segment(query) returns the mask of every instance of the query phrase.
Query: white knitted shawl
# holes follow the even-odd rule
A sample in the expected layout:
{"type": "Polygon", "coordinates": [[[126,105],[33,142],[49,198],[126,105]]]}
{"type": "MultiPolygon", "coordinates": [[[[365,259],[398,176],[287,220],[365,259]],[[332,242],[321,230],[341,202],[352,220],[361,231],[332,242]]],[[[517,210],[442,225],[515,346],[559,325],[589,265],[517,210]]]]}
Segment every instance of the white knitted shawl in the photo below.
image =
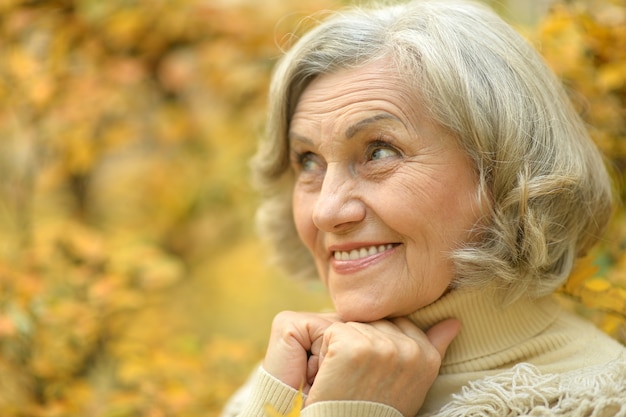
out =
{"type": "Polygon", "coordinates": [[[626,417],[626,358],[622,357],[603,365],[584,368],[558,374],[543,374],[533,365],[526,363],[520,363],[509,370],[496,375],[469,382],[458,394],[454,394],[451,401],[433,416],[442,417],[473,416],[505,417],[522,416],[614,417],[626,417]]]}

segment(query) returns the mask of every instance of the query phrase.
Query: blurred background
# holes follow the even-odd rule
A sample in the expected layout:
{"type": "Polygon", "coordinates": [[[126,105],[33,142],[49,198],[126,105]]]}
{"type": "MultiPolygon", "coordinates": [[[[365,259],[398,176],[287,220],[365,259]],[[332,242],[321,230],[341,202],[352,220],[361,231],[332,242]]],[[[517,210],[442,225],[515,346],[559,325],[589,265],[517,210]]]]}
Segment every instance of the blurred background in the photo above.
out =
{"type": "MultiPolygon", "coordinates": [[[[316,310],[330,307],[320,283],[292,281],[268,262],[269,251],[255,236],[254,213],[257,197],[249,185],[247,163],[263,130],[267,86],[272,67],[291,39],[316,20],[306,16],[352,3],[339,0],[49,0],[0,0],[0,416],[213,417],[262,357],[272,317],[281,309],[316,310]]],[[[564,82],[615,172],[618,195],[624,196],[623,176],[626,160],[626,6],[623,0],[603,0],[575,2],[513,0],[492,5],[536,45],[564,82]]],[[[586,316],[618,340],[625,342],[626,290],[626,222],[622,205],[600,247],[578,269],[561,291],[564,304],[586,316]]]]}

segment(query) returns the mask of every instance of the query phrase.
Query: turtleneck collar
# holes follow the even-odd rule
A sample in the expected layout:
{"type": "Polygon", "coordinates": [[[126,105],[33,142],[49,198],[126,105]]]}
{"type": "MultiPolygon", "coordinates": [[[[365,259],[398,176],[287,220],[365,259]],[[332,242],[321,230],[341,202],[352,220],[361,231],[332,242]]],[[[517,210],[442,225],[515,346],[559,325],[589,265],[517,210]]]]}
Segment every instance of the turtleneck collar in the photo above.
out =
{"type": "Polygon", "coordinates": [[[551,343],[556,341],[547,341],[537,337],[556,320],[560,310],[558,303],[551,296],[534,300],[523,298],[508,306],[499,306],[494,290],[476,290],[454,289],[435,302],[408,316],[419,327],[424,330],[447,318],[458,318],[462,324],[461,331],[449,347],[442,363],[440,373],[468,372],[480,370],[497,368],[545,348],[545,343],[551,343]]]}

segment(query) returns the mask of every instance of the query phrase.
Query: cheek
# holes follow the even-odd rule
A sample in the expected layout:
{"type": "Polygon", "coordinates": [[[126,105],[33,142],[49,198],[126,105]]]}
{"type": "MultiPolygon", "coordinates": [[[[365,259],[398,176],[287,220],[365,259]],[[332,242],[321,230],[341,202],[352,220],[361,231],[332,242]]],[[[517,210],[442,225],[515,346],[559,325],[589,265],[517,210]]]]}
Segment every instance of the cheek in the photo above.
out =
{"type": "MultiPolygon", "coordinates": [[[[425,225],[430,225],[438,230],[438,235],[442,230],[453,235],[461,234],[471,227],[481,213],[477,199],[477,192],[478,186],[473,174],[468,167],[462,170],[458,165],[442,166],[438,171],[419,176],[419,181],[408,179],[402,183],[404,190],[399,194],[411,196],[410,201],[411,207],[425,225]]],[[[464,167],[463,161],[459,161],[459,166],[464,167]]]]}
{"type": "Polygon", "coordinates": [[[296,190],[293,194],[293,218],[296,228],[298,234],[303,243],[311,250],[315,240],[315,227],[312,220],[312,201],[296,190]]]}

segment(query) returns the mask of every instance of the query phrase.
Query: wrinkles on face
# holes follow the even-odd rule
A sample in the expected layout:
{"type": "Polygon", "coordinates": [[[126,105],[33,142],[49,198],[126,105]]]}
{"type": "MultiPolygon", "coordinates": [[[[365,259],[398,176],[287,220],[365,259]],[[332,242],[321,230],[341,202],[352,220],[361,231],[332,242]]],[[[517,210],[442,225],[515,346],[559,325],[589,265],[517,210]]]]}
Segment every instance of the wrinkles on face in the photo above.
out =
{"type": "Polygon", "coordinates": [[[290,151],[296,180],[293,193],[294,220],[300,237],[315,259],[321,279],[327,287],[339,314],[351,320],[366,321],[407,314],[434,301],[446,291],[455,274],[448,254],[469,238],[469,232],[480,214],[476,199],[477,179],[471,159],[461,150],[456,137],[432,121],[426,108],[420,103],[418,94],[404,82],[387,62],[380,61],[361,68],[325,75],[314,80],[301,95],[290,125],[290,151]],[[333,251],[345,252],[379,245],[390,249],[349,260],[336,260],[333,251]]]}
{"type": "MultiPolygon", "coordinates": [[[[342,133],[342,126],[337,125],[336,115],[340,114],[342,120],[353,121],[357,124],[362,121],[359,118],[363,110],[372,109],[384,109],[392,117],[401,123],[409,123],[404,128],[418,131],[414,118],[404,110],[415,106],[415,93],[395,72],[391,72],[386,66],[373,68],[367,67],[350,84],[338,83],[330,83],[317,88],[304,90],[308,93],[300,97],[290,124],[290,135],[297,133],[302,134],[298,127],[305,126],[322,137],[345,138],[352,138],[350,127],[342,133]],[[380,86],[380,79],[385,79],[385,86],[380,86]],[[303,108],[307,108],[306,112],[298,111],[303,108]],[[393,97],[388,97],[391,90],[393,97]]],[[[312,84],[317,84],[315,79],[312,84]]]]}

